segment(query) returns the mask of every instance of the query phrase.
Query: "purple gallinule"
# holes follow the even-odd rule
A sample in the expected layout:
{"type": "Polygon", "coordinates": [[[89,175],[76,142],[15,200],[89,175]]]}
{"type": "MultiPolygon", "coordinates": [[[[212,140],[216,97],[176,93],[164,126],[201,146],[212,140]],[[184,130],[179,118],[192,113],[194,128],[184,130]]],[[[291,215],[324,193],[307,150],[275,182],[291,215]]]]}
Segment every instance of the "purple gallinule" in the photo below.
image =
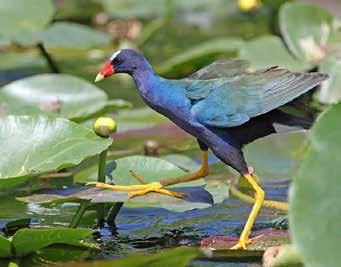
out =
{"type": "Polygon", "coordinates": [[[193,136],[197,138],[201,152],[202,167],[195,173],[180,177],[162,180],[154,183],[131,186],[110,185],[97,182],[97,187],[118,190],[128,190],[130,198],[150,192],[156,192],[176,197],[183,197],[182,194],[165,189],[167,186],[190,181],[207,176],[209,172],[207,160],[207,152],[209,148],[221,161],[237,170],[249,183],[255,191],[255,202],[239,240],[233,249],[245,249],[248,243],[248,239],[251,229],[264,200],[264,192],[248,168],[242,152],[242,147],[256,139],[276,132],[274,124],[279,124],[307,128],[311,125],[312,120],[284,111],[281,107],[285,105],[298,108],[294,100],[326,79],[327,75],[319,73],[298,73],[276,67],[255,71],[249,71],[249,63],[244,60],[235,59],[219,60],[203,68],[186,78],[177,80],[164,79],[156,74],[146,59],[136,51],[129,49],[123,49],[113,54],[96,77],[96,82],[115,73],[125,73],[131,75],[135,82],[142,98],[151,108],[167,117],[177,125],[193,136]]]}

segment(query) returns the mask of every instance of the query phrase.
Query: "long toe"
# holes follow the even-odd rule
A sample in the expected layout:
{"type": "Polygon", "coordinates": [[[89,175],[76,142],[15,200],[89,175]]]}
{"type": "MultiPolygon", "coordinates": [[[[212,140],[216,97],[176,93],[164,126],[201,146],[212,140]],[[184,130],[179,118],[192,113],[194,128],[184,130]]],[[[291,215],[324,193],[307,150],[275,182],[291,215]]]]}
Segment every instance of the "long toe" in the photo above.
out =
{"type": "Polygon", "coordinates": [[[230,248],[232,250],[244,250],[248,247],[246,246],[251,242],[247,240],[240,240],[238,243],[230,248]]]}

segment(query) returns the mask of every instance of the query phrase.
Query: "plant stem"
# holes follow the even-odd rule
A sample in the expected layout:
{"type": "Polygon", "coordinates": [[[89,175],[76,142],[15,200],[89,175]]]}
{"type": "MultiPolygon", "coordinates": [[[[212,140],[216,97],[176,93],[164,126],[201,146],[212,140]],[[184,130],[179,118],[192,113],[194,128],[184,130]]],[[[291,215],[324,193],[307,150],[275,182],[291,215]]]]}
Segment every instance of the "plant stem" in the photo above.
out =
{"type": "MultiPolygon", "coordinates": [[[[108,150],[107,149],[103,151],[99,154],[98,177],[98,182],[105,183],[106,171],[106,164],[107,154],[108,150]]],[[[97,216],[98,226],[102,226],[104,224],[105,218],[105,203],[99,203],[101,204],[97,204],[97,216]]]]}
{"type": "Polygon", "coordinates": [[[38,42],[37,47],[40,53],[46,60],[49,66],[51,71],[54,73],[61,73],[60,69],[59,68],[54,60],[51,56],[46,50],[43,44],[44,43],[39,43],[38,42]]]}
{"type": "Polygon", "coordinates": [[[77,228],[84,213],[89,206],[90,202],[88,200],[80,202],[80,204],[78,208],[69,225],[69,228],[77,228]]]}
{"type": "Polygon", "coordinates": [[[108,213],[107,219],[107,223],[112,227],[115,226],[115,221],[118,214],[124,203],[122,202],[117,202],[111,207],[108,213]]]}

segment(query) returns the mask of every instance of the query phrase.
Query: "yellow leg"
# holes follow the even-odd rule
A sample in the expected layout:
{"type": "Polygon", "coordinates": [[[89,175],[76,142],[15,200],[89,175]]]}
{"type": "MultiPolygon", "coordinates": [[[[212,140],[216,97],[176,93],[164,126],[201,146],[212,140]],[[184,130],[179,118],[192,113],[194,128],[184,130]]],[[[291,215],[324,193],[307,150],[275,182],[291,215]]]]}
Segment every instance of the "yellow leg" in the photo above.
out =
{"type": "Polygon", "coordinates": [[[251,174],[247,174],[243,176],[250,184],[255,191],[255,202],[251,212],[249,216],[242,232],[239,239],[239,242],[234,246],[230,249],[246,249],[247,246],[249,242],[249,235],[250,233],[255,220],[261,208],[264,201],[264,198],[265,194],[263,190],[257,183],[251,174]]]}
{"type": "Polygon", "coordinates": [[[131,171],[131,174],[142,184],[129,186],[116,185],[112,185],[104,183],[97,183],[99,182],[89,183],[90,184],[95,184],[97,188],[110,189],[114,190],[127,191],[134,191],[127,194],[130,198],[146,194],[150,192],[154,192],[174,197],[181,198],[185,196],[185,194],[172,191],[163,188],[176,184],[187,182],[195,180],[204,177],[208,175],[208,164],[207,151],[201,151],[201,168],[197,172],[187,175],[179,177],[173,178],[164,179],[159,182],[155,182],[147,184],[144,184],[143,178],[139,177],[136,173],[131,171]]]}

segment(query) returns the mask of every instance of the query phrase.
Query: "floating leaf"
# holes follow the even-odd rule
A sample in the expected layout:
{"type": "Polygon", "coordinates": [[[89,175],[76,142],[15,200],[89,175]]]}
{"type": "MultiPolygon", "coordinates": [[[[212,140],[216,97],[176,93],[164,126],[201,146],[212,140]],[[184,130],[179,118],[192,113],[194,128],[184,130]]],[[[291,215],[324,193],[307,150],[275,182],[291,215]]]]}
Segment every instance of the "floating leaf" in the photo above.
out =
{"type": "Polygon", "coordinates": [[[10,37],[14,37],[25,33],[38,31],[44,29],[46,26],[52,19],[54,12],[54,8],[53,4],[51,0],[24,0],[26,1],[18,0],[0,0],[0,36],[10,37]]]}
{"type": "Polygon", "coordinates": [[[332,28],[333,18],[327,11],[317,6],[296,2],[288,2],[281,7],[279,15],[279,22],[282,35],[291,52],[299,59],[305,62],[308,62],[312,64],[316,64],[325,57],[326,51],[325,51],[332,28]]]}
{"type": "MultiPolygon", "coordinates": [[[[162,179],[182,176],[187,174],[189,174],[172,163],[167,161],[163,159],[153,157],[141,156],[130,156],[115,160],[116,168],[112,171],[111,176],[113,176],[115,184],[124,185],[135,185],[140,183],[131,175],[130,170],[132,170],[142,177],[146,183],[158,181],[162,179]]],[[[97,173],[94,168],[94,173],[88,177],[81,177],[79,176],[75,177],[75,181],[84,183],[97,180],[97,173]]],[[[205,185],[205,181],[203,179],[199,179],[195,181],[179,184],[179,186],[196,186],[205,185]]],[[[111,182],[108,179],[107,182],[111,182]]]]}
{"type": "Polygon", "coordinates": [[[172,190],[186,194],[187,196],[181,199],[157,193],[150,193],[129,199],[128,196],[127,191],[122,191],[92,188],[90,189],[78,189],[76,193],[65,195],[66,192],[53,190],[51,195],[48,193],[38,194],[26,197],[21,197],[16,199],[24,202],[38,204],[58,203],[65,202],[79,202],[82,200],[88,200],[94,203],[108,203],[125,202],[125,206],[134,207],[159,207],[178,212],[189,210],[210,207],[213,203],[212,196],[202,187],[178,187],[172,190]]]}
{"type": "MultiPolygon", "coordinates": [[[[248,245],[248,250],[260,251],[264,250],[268,247],[276,245],[287,244],[289,241],[289,236],[288,231],[284,230],[276,230],[269,228],[264,230],[253,232],[250,238],[251,242],[249,246],[248,245]]],[[[203,239],[201,242],[201,249],[227,250],[238,242],[238,237],[222,236],[213,236],[203,239]]]]}
{"type": "Polygon", "coordinates": [[[28,266],[36,265],[39,263],[53,262],[53,264],[59,263],[64,263],[74,261],[79,261],[86,258],[90,256],[91,251],[88,250],[81,247],[59,244],[54,244],[56,245],[51,245],[47,247],[40,249],[38,253],[34,253],[26,257],[25,258],[25,265],[28,261],[28,266]]]}
{"type": "Polygon", "coordinates": [[[79,163],[86,158],[97,154],[104,150],[111,144],[110,140],[97,137],[94,132],[77,124],[61,118],[49,118],[45,116],[6,116],[0,118],[0,151],[6,151],[6,157],[2,157],[0,161],[0,187],[10,184],[12,179],[16,178],[23,178],[74,165],[79,163]]]}
{"type": "MultiPolygon", "coordinates": [[[[146,183],[160,181],[161,179],[177,177],[188,174],[178,167],[171,163],[162,159],[158,158],[142,156],[130,156],[116,160],[116,168],[112,173],[114,180],[116,184],[125,185],[133,185],[138,183],[138,181],[132,177],[129,171],[132,170],[144,179],[146,183]]],[[[205,182],[202,178],[197,180],[173,186],[195,186],[204,185],[205,182]]]]}
{"type": "Polygon", "coordinates": [[[89,243],[85,242],[84,243],[84,239],[90,236],[93,231],[89,229],[80,229],[58,228],[53,229],[22,229],[16,232],[16,233],[12,238],[11,242],[15,249],[16,256],[24,256],[43,248],[53,244],[65,244],[77,246],[88,246],[89,243]]]}
{"type": "Polygon", "coordinates": [[[293,243],[303,258],[305,266],[313,267],[322,266],[334,266],[341,261],[341,256],[338,248],[340,241],[340,218],[341,213],[340,190],[341,163],[341,159],[339,155],[341,150],[341,141],[340,137],[341,133],[340,121],[341,111],[341,104],[337,104],[325,112],[317,121],[310,133],[310,146],[292,185],[289,201],[289,225],[291,230],[293,243]]]}
{"type": "Polygon", "coordinates": [[[194,172],[200,169],[201,165],[197,162],[195,161],[191,158],[185,155],[179,154],[169,154],[162,157],[162,159],[172,163],[182,169],[189,172],[194,172]]]}
{"type": "Polygon", "coordinates": [[[13,235],[14,233],[20,229],[24,228],[28,228],[30,224],[31,220],[31,218],[24,218],[22,219],[18,219],[12,220],[7,223],[6,224],[2,230],[7,236],[9,235],[13,235]]]}
{"type": "Polygon", "coordinates": [[[341,100],[341,60],[336,57],[330,57],[323,61],[319,67],[319,72],[325,73],[329,75],[329,79],[323,82],[322,83],[317,97],[318,97],[319,102],[326,104],[335,104],[341,100]]]}
{"type": "Polygon", "coordinates": [[[261,180],[291,179],[298,169],[300,162],[300,152],[302,148],[302,145],[307,138],[307,131],[302,130],[291,132],[271,135],[257,140],[246,146],[245,151],[245,155],[248,162],[254,169],[261,180]]]}
{"type": "Polygon", "coordinates": [[[165,15],[167,5],[166,0],[150,0],[147,2],[143,2],[136,0],[123,0],[125,1],[119,0],[102,0],[103,4],[106,11],[115,17],[121,18],[134,17],[132,18],[139,17],[157,17],[165,15]]]}
{"type": "Polygon", "coordinates": [[[292,71],[300,71],[309,69],[310,65],[306,63],[296,60],[289,52],[279,37],[275,36],[263,36],[245,43],[241,46],[239,54],[240,58],[247,59],[251,62],[251,68],[255,69],[259,69],[266,68],[273,66],[278,66],[282,68],[286,68],[292,71]]]}
{"type": "Polygon", "coordinates": [[[0,91],[0,95],[1,105],[4,109],[3,113],[8,114],[31,114],[38,113],[38,109],[77,121],[85,120],[91,117],[98,116],[120,108],[129,107],[129,103],[122,100],[113,100],[109,101],[107,95],[101,90],[94,85],[84,80],[73,76],[62,74],[43,74],[22,79],[11,83],[3,87],[0,91]]]}
{"type": "Polygon", "coordinates": [[[170,74],[176,70],[179,69],[183,70],[187,73],[193,72],[196,65],[202,66],[209,62],[215,56],[227,54],[231,55],[236,54],[236,51],[240,48],[243,43],[242,39],[234,38],[223,38],[221,39],[217,39],[205,42],[197,46],[185,51],[178,55],[173,57],[167,61],[157,68],[158,73],[165,75],[170,74]],[[196,62],[196,64],[192,64],[196,62]]]}
{"type": "Polygon", "coordinates": [[[111,41],[109,36],[101,32],[94,30],[87,26],[79,24],[67,22],[56,22],[47,30],[43,33],[42,38],[44,45],[47,49],[56,49],[60,48],[67,49],[85,49],[96,48],[99,46],[103,46],[110,45],[111,41]]]}
{"type": "Polygon", "coordinates": [[[14,70],[18,73],[18,70],[29,69],[30,71],[36,69],[38,69],[43,70],[46,65],[46,61],[35,52],[24,51],[26,52],[24,53],[16,53],[12,52],[0,53],[0,70],[14,70]]]}
{"type": "Polygon", "coordinates": [[[40,229],[36,228],[34,229],[30,229],[26,228],[18,231],[10,238],[6,238],[0,237],[0,258],[17,257],[22,257],[54,244],[63,244],[82,247],[92,248],[96,248],[95,244],[84,241],[91,235],[93,231],[88,229],[78,229],[62,228],[40,229]]]}
{"type": "Polygon", "coordinates": [[[0,258],[7,258],[12,256],[11,249],[11,244],[10,240],[0,235],[0,258]]]}

